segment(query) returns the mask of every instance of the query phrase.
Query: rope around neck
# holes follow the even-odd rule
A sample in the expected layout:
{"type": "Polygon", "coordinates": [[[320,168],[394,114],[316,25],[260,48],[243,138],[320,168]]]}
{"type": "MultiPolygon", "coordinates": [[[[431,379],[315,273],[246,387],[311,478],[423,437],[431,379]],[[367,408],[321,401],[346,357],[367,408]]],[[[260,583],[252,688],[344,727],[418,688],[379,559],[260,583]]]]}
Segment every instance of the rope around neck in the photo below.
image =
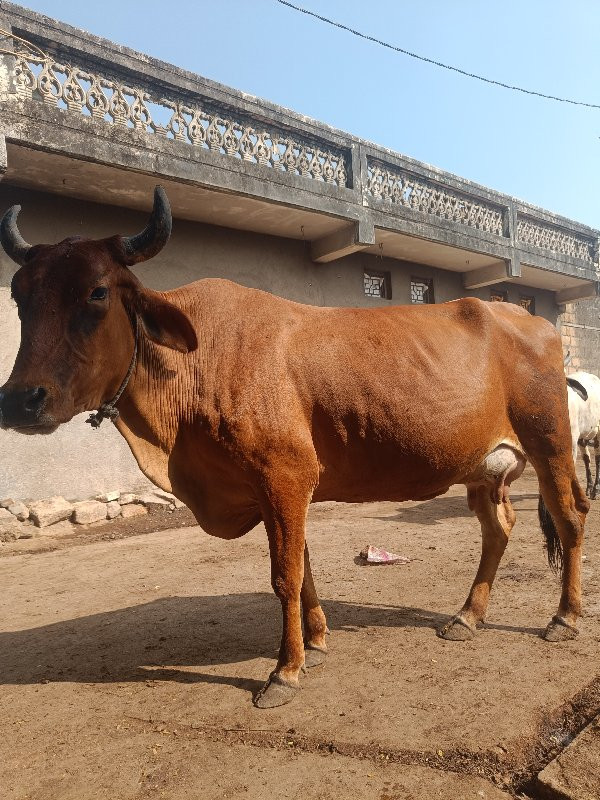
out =
{"type": "Polygon", "coordinates": [[[132,358],[126,375],[115,395],[111,401],[100,405],[98,411],[90,415],[86,421],[89,424],[94,428],[98,428],[105,418],[110,419],[113,423],[119,416],[120,411],[116,408],[116,404],[122,395],[126,388],[136,365],[139,333],[139,321],[136,313],[134,327],[134,348],[132,358]]]}

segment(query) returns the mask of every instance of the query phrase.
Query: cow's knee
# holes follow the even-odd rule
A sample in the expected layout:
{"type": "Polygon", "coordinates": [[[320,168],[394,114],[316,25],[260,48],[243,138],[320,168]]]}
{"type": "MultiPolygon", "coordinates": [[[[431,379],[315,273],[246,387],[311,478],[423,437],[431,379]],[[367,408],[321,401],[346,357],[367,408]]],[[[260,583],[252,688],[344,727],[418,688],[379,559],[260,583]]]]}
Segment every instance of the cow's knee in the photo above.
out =
{"type": "Polygon", "coordinates": [[[284,576],[280,574],[273,577],[271,583],[273,591],[279,600],[283,603],[299,600],[301,588],[301,576],[297,575],[290,575],[284,576]]]}

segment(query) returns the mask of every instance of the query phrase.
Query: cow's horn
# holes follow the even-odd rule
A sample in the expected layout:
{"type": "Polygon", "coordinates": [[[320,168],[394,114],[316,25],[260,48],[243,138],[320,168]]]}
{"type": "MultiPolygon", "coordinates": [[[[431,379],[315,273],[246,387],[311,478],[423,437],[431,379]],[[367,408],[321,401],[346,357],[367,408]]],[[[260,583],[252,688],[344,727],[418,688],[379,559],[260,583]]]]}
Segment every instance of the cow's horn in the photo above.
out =
{"type": "Polygon", "coordinates": [[[31,246],[23,238],[20,233],[17,226],[17,217],[21,209],[21,205],[14,205],[5,213],[0,223],[0,241],[4,250],[11,259],[21,266],[25,265],[31,246]]]}
{"type": "Polygon", "coordinates": [[[149,259],[158,253],[167,242],[171,234],[172,220],[169,202],[164,189],[160,186],[155,186],[153,209],[147,227],[140,233],[131,237],[122,237],[122,242],[126,257],[126,264],[135,264],[149,259]]]}

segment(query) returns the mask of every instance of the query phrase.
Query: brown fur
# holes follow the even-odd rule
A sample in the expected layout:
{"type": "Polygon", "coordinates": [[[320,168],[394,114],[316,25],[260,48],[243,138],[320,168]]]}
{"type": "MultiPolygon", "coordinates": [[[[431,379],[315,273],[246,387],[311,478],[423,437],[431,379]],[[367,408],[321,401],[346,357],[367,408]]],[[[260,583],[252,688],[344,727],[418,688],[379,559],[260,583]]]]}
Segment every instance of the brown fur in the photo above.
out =
{"type": "MultiPolygon", "coordinates": [[[[207,533],[227,539],[240,537],[263,519],[269,537],[273,588],[283,607],[283,636],[275,675],[256,702],[272,706],[291,699],[307,652],[324,656],[326,624],[313,584],[303,532],[309,503],[326,499],[350,502],[421,499],[440,495],[456,482],[469,485],[469,503],[481,522],[483,539],[481,564],[464,607],[441,634],[449,638],[466,638],[484,618],[494,576],[515,519],[507,487],[521,472],[524,453],[538,473],[542,494],[556,526],[564,550],[563,590],[557,615],[564,631],[573,631],[580,609],[580,555],[587,501],[575,478],[560,338],[551,324],[514,306],[464,299],[439,305],[369,309],[309,307],[222,280],[203,280],[164,294],[146,290],[125,266],[117,237],[99,242],[77,240],[34,248],[12,283],[22,322],[21,345],[12,374],[2,390],[3,396],[41,386],[48,393],[42,410],[27,432],[49,432],[81,411],[90,410],[111,399],[127,372],[134,345],[131,317],[137,313],[143,326],[136,369],[119,403],[120,417],[116,423],[142,469],[153,482],[184,500],[207,533]],[[490,479],[482,464],[503,442],[516,458],[502,474],[490,479]],[[89,303],[90,292],[100,284],[111,292],[105,305],[89,303]]],[[[6,418],[4,427],[26,428],[6,418]]]]}

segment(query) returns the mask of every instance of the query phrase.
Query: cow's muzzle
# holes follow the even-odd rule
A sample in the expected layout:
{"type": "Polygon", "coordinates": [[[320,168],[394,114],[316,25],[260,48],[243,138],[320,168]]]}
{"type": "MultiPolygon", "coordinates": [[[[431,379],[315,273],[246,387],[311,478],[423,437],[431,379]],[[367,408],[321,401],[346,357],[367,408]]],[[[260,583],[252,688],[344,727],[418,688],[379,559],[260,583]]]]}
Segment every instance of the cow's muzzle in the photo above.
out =
{"type": "Polygon", "coordinates": [[[47,402],[48,393],[44,387],[36,387],[25,389],[6,389],[0,390],[0,426],[5,429],[12,428],[26,433],[42,432],[56,427],[53,421],[44,413],[47,402]]]}

